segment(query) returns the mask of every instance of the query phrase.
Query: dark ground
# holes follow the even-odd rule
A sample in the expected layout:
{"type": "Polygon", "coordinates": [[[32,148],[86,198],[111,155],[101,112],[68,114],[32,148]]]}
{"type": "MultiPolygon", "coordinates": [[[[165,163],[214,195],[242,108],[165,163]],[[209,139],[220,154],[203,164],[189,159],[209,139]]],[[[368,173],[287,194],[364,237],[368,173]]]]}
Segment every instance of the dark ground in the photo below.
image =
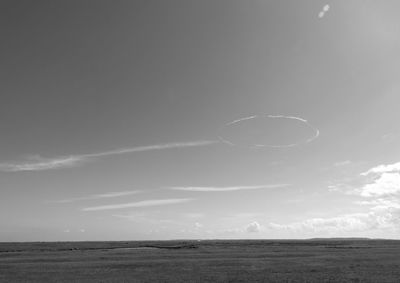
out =
{"type": "Polygon", "coordinates": [[[0,282],[206,282],[375,282],[379,283],[390,282],[400,282],[400,241],[382,240],[343,240],[339,239],[323,240],[232,240],[132,242],[68,242],[46,243],[0,243],[0,282]]]}

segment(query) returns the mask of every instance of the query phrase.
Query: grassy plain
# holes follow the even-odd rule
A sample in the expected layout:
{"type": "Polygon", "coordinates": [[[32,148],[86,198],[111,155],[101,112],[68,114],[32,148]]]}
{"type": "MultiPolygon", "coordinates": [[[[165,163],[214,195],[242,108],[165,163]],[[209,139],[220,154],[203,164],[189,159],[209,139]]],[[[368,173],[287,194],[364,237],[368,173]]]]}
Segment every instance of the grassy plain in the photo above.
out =
{"type": "Polygon", "coordinates": [[[400,282],[400,241],[382,240],[346,240],[336,239],[326,240],[234,240],[176,241],[95,242],[13,243],[0,243],[0,282],[341,282],[400,282]]]}

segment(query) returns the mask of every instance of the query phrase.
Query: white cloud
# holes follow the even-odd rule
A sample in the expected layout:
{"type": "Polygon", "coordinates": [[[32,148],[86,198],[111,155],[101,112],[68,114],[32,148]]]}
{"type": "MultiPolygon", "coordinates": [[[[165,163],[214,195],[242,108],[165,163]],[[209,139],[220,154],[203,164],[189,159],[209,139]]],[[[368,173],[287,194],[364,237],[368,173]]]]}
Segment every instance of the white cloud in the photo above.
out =
{"type": "Polygon", "coordinates": [[[388,198],[396,196],[399,197],[400,195],[400,162],[386,165],[383,164],[372,168],[362,173],[360,175],[369,178],[368,182],[360,188],[355,190],[354,191],[363,197],[376,198],[388,198]]]}
{"type": "Polygon", "coordinates": [[[365,213],[360,213],[340,215],[336,217],[320,218],[311,218],[303,221],[286,224],[269,223],[269,229],[290,230],[294,232],[330,232],[334,234],[342,232],[364,232],[373,230],[388,229],[394,231],[398,231],[400,228],[400,207],[376,207],[365,213]]]}
{"type": "Polygon", "coordinates": [[[175,219],[171,219],[167,218],[168,216],[163,213],[155,212],[157,213],[146,211],[132,211],[127,214],[112,214],[112,216],[118,218],[130,221],[137,223],[148,225],[154,225],[158,227],[158,229],[163,229],[171,225],[176,225],[181,226],[183,223],[175,219]]]}
{"type": "Polygon", "coordinates": [[[249,233],[256,233],[260,232],[261,228],[261,225],[257,222],[255,221],[251,223],[246,227],[246,231],[249,233]]]}
{"type": "Polygon", "coordinates": [[[365,172],[361,173],[362,176],[366,176],[370,174],[380,174],[385,173],[400,172],[400,162],[398,162],[396,163],[387,165],[383,165],[383,164],[372,168],[365,172]]]}
{"type": "Polygon", "coordinates": [[[353,188],[353,187],[346,184],[340,183],[333,185],[328,185],[328,190],[331,192],[338,192],[345,193],[352,192],[353,188]]]}
{"type": "Polygon", "coordinates": [[[53,201],[47,201],[50,203],[69,203],[77,201],[87,200],[91,200],[107,198],[111,198],[125,196],[141,193],[143,191],[135,190],[133,191],[128,191],[112,192],[100,194],[96,194],[82,197],[66,199],[53,201]]]}
{"type": "Polygon", "coordinates": [[[389,143],[394,142],[398,137],[399,136],[398,133],[389,133],[387,134],[386,134],[381,137],[384,142],[389,143]]]}
{"type": "Polygon", "coordinates": [[[373,183],[367,184],[360,189],[360,195],[364,197],[375,197],[390,196],[400,194],[400,173],[382,173],[373,183]]]}
{"type": "Polygon", "coordinates": [[[346,194],[350,194],[363,198],[353,202],[358,205],[367,206],[368,211],[363,213],[342,215],[336,217],[326,218],[314,218],[285,225],[271,223],[269,227],[277,229],[304,230],[337,232],[344,231],[363,231],[375,229],[391,229],[397,233],[400,228],[400,162],[392,164],[376,166],[361,174],[359,178],[362,182],[357,185],[341,184],[339,186],[330,187],[331,190],[341,191],[346,194]]]}
{"type": "Polygon", "coordinates": [[[240,186],[220,187],[172,187],[169,189],[185,191],[200,192],[223,192],[232,191],[245,190],[266,189],[280,188],[289,186],[289,184],[271,184],[267,185],[247,186],[240,186]]]}
{"type": "Polygon", "coordinates": [[[334,163],[335,168],[336,167],[339,167],[349,165],[352,163],[350,160],[344,160],[346,161],[341,161],[334,163]]]}
{"type": "Polygon", "coordinates": [[[309,230],[314,232],[327,231],[335,232],[344,231],[362,231],[370,229],[375,225],[374,221],[369,213],[360,213],[358,214],[351,214],[328,218],[313,218],[304,220],[304,221],[287,224],[281,225],[283,224],[270,223],[269,227],[273,229],[294,230],[298,231],[305,230],[309,230]]]}
{"type": "Polygon", "coordinates": [[[395,209],[400,209],[400,203],[399,199],[398,199],[394,197],[390,198],[384,198],[372,199],[360,201],[355,201],[354,203],[358,205],[367,206],[372,206],[371,210],[382,210],[386,209],[389,210],[394,208],[395,209]]]}
{"type": "Polygon", "coordinates": [[[136,190],[134,191],[129,191],[111,192],[102,194],[94,195],[93,196],[93,197],[100,198],[106,198],[117,197],[130,195],[139,193],[142,191],[136,190]]]}
{"type": "Polygon", "coordinates": [[[19,163],[12,162],[8,163],[0,163],[0,171],[5,172],[9,172],[32,171],[39,171],[55,169],[62,168],[73,167],[78,165],[85,160],[83,157],[77,156],[60,157],[52,159],[47,158],[43,158],[39,156],[34,157],[30,158],[26,161],[19,163]]]}
{"type": "Polygon", "coordinates": [[[217,143],[219,143],[219,141],[195,141],[191,142],[182,142],[162,144],[153,145],[147,146],[143,146],[127,148],[123,148],[111,151],[102,152],[98,153],[82,155],[82,156],[87,158],[92,157],[99,157],[124,154],[140,152],[160,150],[179,148],[205,146],[217,143]]]}
{"type": "Polygon", "coordinates": [[[158,150],[162,150],[178,148],[193,147],[205,146],[217,143],[220,141],[194,141],[192,142],[182,142],[162,144],[118,149],[116,150],[89,154],[75,155],[63,157],[49,158],[43,158],[39,156],[20,162],[12,162],[0,163],[0,171],[5,172],[37,171],[49,170],[54,169],[73,167],[78,165],[93,158],[125,154],[158,150]]]}
{"type": "Polygon", "coordinates": [[[181,216],[188,218],[196,219],[197,218],[204,218],[205,216],[205,214],[204,213],[188,212],[189,213],[185,213],[181,216]]]}
{"type": "Polygon", "coordinates": [[[188,202],[194,200],[190,198],[181,198],[179,199],[163,199],[147,200],[136,202],[117,204],[115,204],[99,206],[83,208],[82,211],[93,211],[110,210],[127,208],[138,207],[158,206],[165,205],[176,204],[188,202]]]}

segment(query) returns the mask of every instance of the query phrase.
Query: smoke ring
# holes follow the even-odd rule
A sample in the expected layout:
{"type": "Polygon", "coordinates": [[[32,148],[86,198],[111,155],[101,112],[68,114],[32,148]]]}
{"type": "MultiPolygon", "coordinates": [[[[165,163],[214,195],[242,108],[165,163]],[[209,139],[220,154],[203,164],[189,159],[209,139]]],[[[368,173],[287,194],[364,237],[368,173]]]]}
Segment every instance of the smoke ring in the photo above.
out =
{"type": "Polygon", "coordinates": [[[249,116],[234,120],[223,125],[220,129],[217,136],[220,142],[227,144],[231,146],[253,148],[289,148],[307,144],[312,142],[318,138],[320,134],[319,129],[312,125],[305,119],[298,117],[294,116],[280,115],[272,115],[266,114],[264,115],[257,115],[249,116]],[[259,118],[283,119],[295,120],[303,123],[314,132],[313,135],[306,139],[295,143],[281,144],[270,144],[266,143],[262,144],[255,144],[247,146],[245,145],[240,145],[224,137],[220,134],[223,129],[230,126],[250,120],[259,118]]]}

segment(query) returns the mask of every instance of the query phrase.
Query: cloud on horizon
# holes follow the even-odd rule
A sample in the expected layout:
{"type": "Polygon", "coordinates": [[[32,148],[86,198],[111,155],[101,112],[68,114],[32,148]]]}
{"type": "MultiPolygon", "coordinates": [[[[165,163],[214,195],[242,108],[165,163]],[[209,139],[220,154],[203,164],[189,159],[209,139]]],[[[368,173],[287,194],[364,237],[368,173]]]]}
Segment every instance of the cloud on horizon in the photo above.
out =
{"type": "Polygon", "coordinates": [[[303,221],[286,224],[269,223],[269,228],[273,229],[294,231],[325,232],[337,233],[340,232],[348,232],[365,231],[379,229],[398,229],[399,218],[395,214],[399,212],[387,213],[387,211],[371,211],[367,213],[363,213],[347,214],[334,217],[322,218],[311,218],[303,221]]]}
{"type": "Polygon", "coordinates": [[[368,211],[363,213],[343,215],[329,218],[314,218],[286,225],[281,225],[272,223],[270,226],[278,229],[297,229],[334,231],[364,231],[374,229],[391,229],[397,233],[400,228],[400,162],[396,163],[376,166],[360,174],[362,181],[357,185],[353,184],[339,184],[341,187],[333,187],[334,190],[346,194],[360,197],[362,199],[354,201],[354,204],[368,207],[368,211]]]}
{"type": "Polygon", "coordinates": [[[261,225],[257,222],[255,221],[251,223],[246,227],[246,232],[251,233],[257,233],[261,231],[261,225]]]}
{"type": "Polygon", "coordinates": [[[0,163],[0,172],[12,172],[35,171],[40,171],[64,168],[69,168],[77,166],[85,162],[95,158],[117,155],[128,154],[132,153],[179,148],[194,147],[205,146],[219,143],[219,141],[193,141],[191,142],[182,142],[142,146],[127,148],[123,148],[115,150],[96,153],[78,155],[64,156],[53,158],[45,158],[38,156],[34,157],[22,162],[12,162],[0,163]]]}

